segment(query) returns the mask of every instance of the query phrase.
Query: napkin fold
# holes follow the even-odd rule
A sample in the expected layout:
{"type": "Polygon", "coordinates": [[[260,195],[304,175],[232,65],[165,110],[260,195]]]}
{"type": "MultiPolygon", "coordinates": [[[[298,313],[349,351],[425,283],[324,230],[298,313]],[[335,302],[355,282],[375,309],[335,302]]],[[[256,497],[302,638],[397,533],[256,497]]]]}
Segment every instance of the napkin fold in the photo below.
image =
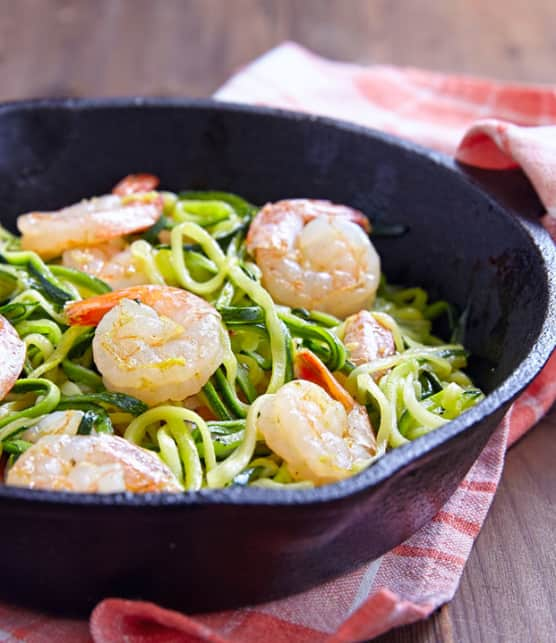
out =
{"type": "MultiPolygon", "coordinates": [[[[421,619],[454,596],[468,555],[485,519],[500,477],[506,448],[528,430],[546,413],[556,399],[556,357],[554,353],[542,372],[514,404],[453,496],[427,526],[383,557],[341,577],[306,592],[271,603],[231,611],[190,617],[146,602],[108,598],[97,606],[90,619],[90,632],[85,622],[56,619],[16,607],[0,605],[0,635],[3,640],[23,640],[35,643],[50,641],[80,641],[141,643],[171,641],[340,643],[370,639],[392,628],[421,619]]],[[[491,80],[385,66],[368,67],[327,61],[292,43],[285,43],[261,57],[236,74],[215,94],[218,99],[265,104],[337,117],[381,129],[453,155],[463,162],[480,167],[501,170],[521,165],[547,209],[546,225],[556,233],[556,90],[552,87],[498,83],[491,80]]]]}

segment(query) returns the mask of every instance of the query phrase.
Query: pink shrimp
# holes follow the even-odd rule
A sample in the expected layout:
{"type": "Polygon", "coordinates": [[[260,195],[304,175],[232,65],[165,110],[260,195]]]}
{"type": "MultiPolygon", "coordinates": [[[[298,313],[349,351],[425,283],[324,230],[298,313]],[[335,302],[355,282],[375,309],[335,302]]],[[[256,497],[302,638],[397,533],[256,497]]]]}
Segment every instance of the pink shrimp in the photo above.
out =
{"type": "Polygon", "coordinates": [[[262,273],[263,284],[278,303],[324,311],[343,318],[368,306],[373,302],[380,277],[380,260],[366,233],[370,228],[367,218],[358,210],[324,201],[299,199],[267,204],[257,215],[251,225],[247,239],[247,245],[262,273]]]}
{"type": "Polygon", "coordinates": [[[377,359],[393,355],[396,351],[393,335],[391,331],[380,323],[369,311],[363,310],[346,319],[344,330],[344,343],[350,354],[350,359],[356,366],[373,361],[377,359]]]}
{"type": "Polygon", "coordinates": [[[66,307],[66,315],[71,325],[98,325],[93,341],[93,358],[107,389],[132,395],[151,405],[170,400],[181,401],[199,392],[225,358],[227,345],[219,314],[213,306],[197,296],[178,288],[152,285],[131,287],[72,303],[66,307]]]}
{"type": "Polygon", "coordinates": [[[152,226],[160,217],[163,207],[162,197],[158,193],[133,191],[140,183],[129,180],[115,193],[85,200],[57,211],[49,212],[33,212],[18,216],[17,224],[22,236],[22,248],[35,252],[45,259],[52,259],[73,248],[91,247],[122,236],[142,231],[152,226]]]}
{"type": "Polygon", "coordinates": [[[87,273],[104,281],[114,289],[119,289],[148,283],[149,279],[133,255],[131,247],[119,237],[108,242],[90,247],[73,249],[64,251],[62,258],[62,265],[87,273]]]}
{"type": "Polygon", "coordinates": [[[268,446],[284,460],[292,477],[296,480],[309,480],[317,485],[339,481],[350,476],[367,465],[376,452],[376,441],[365,408],[354,401],[352,409],[348,412],[344,405],[335,399],[322,387],[312,381],[302,380],[293,380],[284,385],[274,394],[265,395],[260,404],[256,421],[257,430],[262,434],[268,446]]]}
{"type": "Polygon", "coordinates": [[[182,488],[171,471],[156,454],[131,443],[121,437],[103,434],[97,435],[70,435],[61,433],[45,435],[23,453],[9,470],[6,477],[6,485],[39,489],[45,489],[92,493],[111,493],[127,491],[137,493],[160,492],[181,492],[182,488]]]}
{"type": "Polygon", "coordinates": [[[303,349],[297,352],[295,360],[295,372],[298,379],[284,385],[274,394],[264,396],[257,420],[257,428],[264,437],[269,447],[285,461],[293,478],[297,480],[309,480],[318,485],[341,480],[351,475],[366,464],[376,453],[376,439],[365,407],[355,401],[320,360],[309,350],[303,349]]]}

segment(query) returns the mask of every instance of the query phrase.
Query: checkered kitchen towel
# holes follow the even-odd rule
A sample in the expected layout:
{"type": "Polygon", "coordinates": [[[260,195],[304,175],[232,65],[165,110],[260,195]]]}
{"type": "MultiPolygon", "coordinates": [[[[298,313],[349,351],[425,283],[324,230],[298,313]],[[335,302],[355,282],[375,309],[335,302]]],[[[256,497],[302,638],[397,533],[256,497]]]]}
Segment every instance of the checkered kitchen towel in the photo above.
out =
{"type": "MultiPolygon", "coordinates": [[[[88,623],[56,619],[10,606],[0,606],[0,634],[3,640],[36,642],[93,640],[99,643],[193,641],[278,643],[282,641],[338,643],[372,638],[392,628],[421,619],[453,597],[470,550],[486,516],[502,472],[505,449],[542,418],[556,398],[556,353],[536,380],[516,402],[457,491],[432,521],[407,541],[372,563],[305,593],[263,605],[218,613],[190,617],[149,603],[109,598],[96,607],[88,623]]],[[[531,179],[547,209],[546,224],[556,234],[556,114],[556,90],[549,87],[503,84],[487,80],[384,66],[363,67],[324,60],[294,44],[286,43],[264,55],[232,78],[216,95],[221,100],[247,101],[339,117],[381,129],[448,153],[469,164],[498,170],[520,165],[531,179]]]]}

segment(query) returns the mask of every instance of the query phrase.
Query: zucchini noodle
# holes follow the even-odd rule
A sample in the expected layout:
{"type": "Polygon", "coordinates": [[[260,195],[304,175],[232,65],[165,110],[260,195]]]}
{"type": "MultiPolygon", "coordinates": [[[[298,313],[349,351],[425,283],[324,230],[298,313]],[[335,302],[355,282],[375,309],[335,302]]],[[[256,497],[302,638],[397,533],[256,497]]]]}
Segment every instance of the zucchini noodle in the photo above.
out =
{"type": "MultiPolygon", "coordinates": [[[[451,305],[443,301],[430,302],[426,291],[418,287],[403,288],[381,281],[371,312],[376,322],[391,335],[393,350],[381,357],[356,366],[344,341],[346,322],[322,311],[278,305],[265,287],[261,269],[247,251],[246,234],[258,209],[233,193],[192,191],[175,194],[162,191],[162,215],[147,231],[122,238],[136,272],[152,285],[179,287],[201,297],[218,311],[221,319],[220,336],[223,358],[197,394],[179,402],[167,402],[150,406],[126,393],[111,392],[94,360],[92,344],[96,328],[71,324],[65,311],[67,304],[110,293],[112,287],[96,276],[63,265],[59,259],[47,263],[31,250],[22,250],[19,238],[0,228],[0,313],[14,328],[25,346],[24,370],[0,405],[0,448],[11,464],[32,445],[25,432],[56,413],[80,412],[77,435],[114,434],[157,455],[184,491],[246,485],[270,489],[302,489],[314,487],[314,481],[306,480],[270,447],[257,424],[284,386],[298,377],[298,356],[310,354],[345,391],[344,395],[367,410],[376,444],[372,453],[352,466],[352,475],[390,451],[446,424],[485,397],[464,372],[469,354],[460,343],[462,324],[451,305]],[[435,334],[441,325],[452,340],[445,342],[435,334]]],[[[168,358],[159,371],[163,383],[166,369],[180,360],[168,358]]]]}
{"type": "Polygon", "coordinates": [[[164,278],[155,261],[155,253],[151,245],[146,240],[137,240],[130,245],[131,253],[138,264],[140,270],[147,276],[149,283],[161,285],[165,284],[164,278]]]}
{"type": "Polygon", "coordinates": [[[38,291],[31,289],[27,289],[16,296],[7,304],[0,307],[0,313],[11,321],[16,321],[27,318],[38,308],[42,309],[45,314],[52,320],[64,326],[66,320],[62,313],[38,291]]]}
{"type": "Polygon", "coordinates": [[[37,393],[33,403],[21,410],[11,412],[0,419],[0,442],[17,431],[31,419],[35,419],[52,411],[56,408],[60,400],[61,394],[59,388],[50,381],[45,379],[26,378],[16,382],[11,393],[13,395],[29,393],[37,393]]]}
{"type": "Polygon", "coordinates": [[[226,277],[227,268],[225,255],[210,235],[197,224],[185,222],[174,227],[171,234],[172,264],[180,284],[184,288],[198,295],[209,295],[221,287],[226,277]],[[203,249],[219,271],[211,278],[203,282],[193,280],[186,263],[183,248],[183,240],[184,236],[200,243],[203,249]]]}
{"type": "Polygon", "coordinates": [[[36,378],[50,371],[59,365],[67,356],[70,351],[80,338],[90,333],[90,329],[86,327],[74,326],[67,329],[60,340],[59,344],[56,348],[41,365],[34,369],[29,375],[30,378],[36,378]]]}
{"type": "Polygon", "coordinates": [[[424,406],[420,404],[416,397],[412,375],[410,374],[403,384],[403,400],[408,411],[423,427],[433,429],[445,424],[448,420],[427,410],[424,406]]]}
{"type": "Polygon", "coordinates": [[[384,453],[387,445],[395,447],[406,443],[408,441],[400,435],[397,426],[395,409],[393,407],[393,400],[388,399],[384,393],[368,374],[362,374],[358,376],[358,384],[359,388],[373,398],[379,409],[380,415],[380,422],[377,437],[377,449],[378,453],[384,453]]]}
{"type": "Polygon", "coordinates": [[[262,395],[251,406],[247,416],[245,432],[240,446],[225,460],[207,473],[207,482],[209,487],[213,488],[222,487],[227,484],[248,465],[254,454],[257,434],[256,423],[260,408],[267,396],[262,395]]]}
{"type": "Polygon", "coordinates": [[[165,405],[151,409],[142,414],[131,422],[126,430],[124,437],[131,442],[140,445],[145,435],[148,425],[158,422],[172,423],[171,426],[175,429],[177,422],[194,424],[200,432],[202,436],[204,451],[204,459],[207,472],[215,467],[216,459],[214,448],[210,432],[206,423],[200,416],[191,410],[174,406],[165,405]]]}

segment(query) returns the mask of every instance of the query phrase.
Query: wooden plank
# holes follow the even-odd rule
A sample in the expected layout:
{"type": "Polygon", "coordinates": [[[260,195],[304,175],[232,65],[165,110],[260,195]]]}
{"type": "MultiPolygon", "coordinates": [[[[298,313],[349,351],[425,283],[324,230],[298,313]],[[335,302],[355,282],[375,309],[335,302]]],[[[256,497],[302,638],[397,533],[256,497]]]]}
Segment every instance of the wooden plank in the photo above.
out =
{"type": "Polygon", "coordinates": [[[376,639],[376,643],[447,643],[460,642],[479,643],[536,641],[542,643],[555,640],[556,624],[556,552],[554,535],[556,531],[556,432],[556,407],[545,419],[509,451],[501,482],[489,514],[464,570],[460,586],[453,600],[425,622],[401,628],[376,639]]]}
{"type": "Polygon", "coordinates": [[[459,593],[451,608],[451,616],[457,640],[474,641],[548,641],[556,639],[556,550],[555,543],[556,521],[556,410],[508,453],[504,474],[490,513],[464,573],[459,593]]]}
{"type": "Polygon", "coordinates": [[[233,72],[283,39],[293,39],[329,57],[364,63],[391,63],[533,81],[553,81],[553,61],[556,57],[556,13],[553,9],[553,0],[505,1],[456,0],[445,4],[432,0],[404,1],[338,0],[163,0],[81,0],[75,3],[62,0],[0,0],[0,99],[69,95],[180,95],[201,96],[210,94],[233,72]]]}

